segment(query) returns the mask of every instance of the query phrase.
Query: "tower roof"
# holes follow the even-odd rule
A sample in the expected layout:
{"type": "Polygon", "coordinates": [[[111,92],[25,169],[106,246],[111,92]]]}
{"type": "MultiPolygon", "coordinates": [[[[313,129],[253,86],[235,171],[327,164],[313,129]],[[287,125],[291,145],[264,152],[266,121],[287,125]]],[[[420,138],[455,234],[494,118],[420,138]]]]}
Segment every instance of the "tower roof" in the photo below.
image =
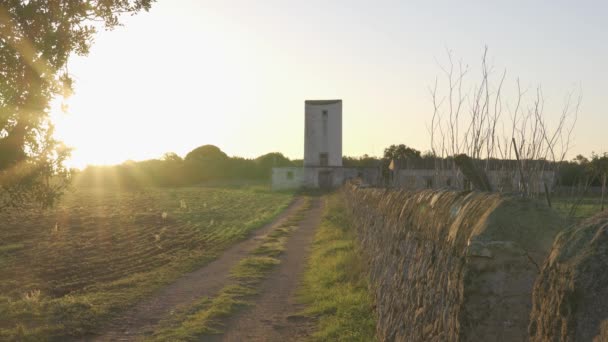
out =
{"type": "Polygon", "coordinates": [[[334,99],[332,100],[305,100],[305,104],[310,105],[326,105],[338,103],[340,103],[343,101],[340,99],[334,99]]]}

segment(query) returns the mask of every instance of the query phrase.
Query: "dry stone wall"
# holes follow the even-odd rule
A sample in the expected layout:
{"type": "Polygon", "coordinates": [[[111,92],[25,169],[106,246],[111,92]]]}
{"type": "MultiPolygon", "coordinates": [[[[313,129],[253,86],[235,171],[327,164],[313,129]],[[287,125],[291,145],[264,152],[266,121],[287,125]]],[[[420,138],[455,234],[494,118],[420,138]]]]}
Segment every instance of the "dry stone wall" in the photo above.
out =
{"type": "Polygon", "coordinates": [[[533,298],[533,308],[529,332],[531,341],[594,341],[603,342],[608,341],[608,210],[584,221],[578,225],[559,234],[535,284],[533,298]]]}
{"type": "Polygon", "coordinates": [[[360,189],[355,186],[347,186],[344,192],[368,266],[378,317],[377,335],[383,341],[527,341],[533,283],[561,225],[559,217],[543,203],[491,194],[439,191],[410,192],[394,190],[360,189]]]}

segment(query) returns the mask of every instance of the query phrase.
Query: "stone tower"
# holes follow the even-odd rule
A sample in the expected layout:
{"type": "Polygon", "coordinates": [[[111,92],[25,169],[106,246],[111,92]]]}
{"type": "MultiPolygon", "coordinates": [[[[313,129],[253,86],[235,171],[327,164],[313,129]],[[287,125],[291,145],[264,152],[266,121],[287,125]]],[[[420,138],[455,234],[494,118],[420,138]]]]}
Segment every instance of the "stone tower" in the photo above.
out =
{"type": "Polygon", "coordinates": [[[342,100],[305,100],[305,122],[304,163],[303,167],[288,167],[272,168],[272,188],[276,190],[285,189],[308,188],[315,188],[328,189],[340,187],[348,180],[358,178],[366,184],[379,184],[379,167],[344,168],[342,162],[342,100]]]}
{"type": "Polygon", "coordinates": [[[307,100],[305,103],[305,130],[304,167],[342,167],[342,100],[307,100]]]}

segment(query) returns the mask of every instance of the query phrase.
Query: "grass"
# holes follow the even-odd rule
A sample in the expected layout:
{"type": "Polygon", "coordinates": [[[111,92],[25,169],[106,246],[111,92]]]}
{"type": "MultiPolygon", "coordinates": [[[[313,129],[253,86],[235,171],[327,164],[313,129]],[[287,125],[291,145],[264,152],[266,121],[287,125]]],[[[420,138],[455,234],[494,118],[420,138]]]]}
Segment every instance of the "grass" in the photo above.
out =
{"type": "Polygon", "coordinates": [[[275,257],[269,256],[250,256],[240,261],[231,271],[231,275],[234,279],[255,281],[263,278],[269,270],[280,263],[280,260],[275,257]]]}
{"type": "MultiPolygon", "coordinates": [[[[601,205],[599,197],[590,197],[584,197],[580,200],[580,204],[576,206],[576,208],[571,218],[576,221],[593,216],[601,211],[601,205]]],[[[577,198],[557,197],[553,199],[553,206],[562,216],[567,217],[569,216],[573,204],[580,199],[577,198]]],[[[606,203],[604,208],[608,208],[608,203],[606,203]]]]}
{"type": "Polygon", "coordinates": [[[202,336],[221,333],[223,327],[222,320],[230,316],[243,307],[251,304],[250,298],[258,292],[258,286],[262,281],[280,261],[279,257],[283,250],[289,234],[295,229],[304,216],[304,212],[308,210],[311,202],[307,198],[307,203],[297,213],[292,216],[282,225],[274,229],[262,239],[259,245],[249,255],[238,262],[230,271],[233,282],[222,289],[219,294],[212,298],[204,297],[185,307],[180,308],[168,319],[159,323],[153,335],[146,339],[150,341],[200,341],[202,336]]]}
{"type": "MultiPolygon", "coordinates": [[[[4,213],[0,219],[0,340],[61,340],[93,333],[110,318],[182,275],[216,258],[219,253],[237,241],[246,237],[249,232],[269,221],[285,208],[292,198],[290,194],[247,189],[225,189],[195,187],[174,189],[150,189],[134,192],[106,192],[99,190],[79,190],[65,197],[56,209],[48,211],[28,210],[4,213]]],[[[227,289],[225,296],[230,297],[238,289],[227,289]]]]}
{"type": "Polygon", "coordinates": [[[236,310],[241,307],[248,304],[243,298],[250,296],[256,293],[255,289],[247,286],[235,285],[230,285],[223,288],[218,295],[213,298],[202,298],[185,308],[180,309],[169,319],[161,322],[154,335],[148,338],[149,341],[196,341],[200,340],[199,336],[207,334],[215,334],[221,332],[218,320],[229,315],[236,310]]]}
{"type": "Polygon", "coordinates": [[[315,235],[312,251],[299,295],[299,299],[307,308],[300,314],[315,318],[317,322],[316,330],[310,338],[315,341],[375,341],[375,331],[376,321],[366,275],[363,268],[364,263],[357,248],[352,227],[349,222],[343,203],[343,199],[340,194],[331,194],[328,199],[321,225],[315,235]]]}

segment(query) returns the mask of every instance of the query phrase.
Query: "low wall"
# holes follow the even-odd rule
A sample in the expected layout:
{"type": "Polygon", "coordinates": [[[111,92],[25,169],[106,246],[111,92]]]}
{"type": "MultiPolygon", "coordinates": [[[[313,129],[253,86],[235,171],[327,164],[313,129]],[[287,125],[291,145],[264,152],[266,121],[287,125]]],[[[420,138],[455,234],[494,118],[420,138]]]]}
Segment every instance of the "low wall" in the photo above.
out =
{"type": "Polygon", "coordinates": [[[273,167],[271,177],[271,184],[272,190],[276,190],[297,189],[303,186],[304,178],[304,169],[301,167],[273,167]]]}
{"type": "Polygon", "coordinates": [[[348,185],[344,192],[368,266],[378,317],[377,333],[381,341],[527,341],[532,287],[561,223],[559,217],[543,203],[491,194],[439,191],[410,192],[393,190],[363,189],[348,185]]]}
{"type": "MultiPolygon", "coordinates": [[[[441,170],[429,169],[400,169],[393,172],[392,186],[407,190],[442,189],[461,190],[465,189],[465,180],[462,172],[446,169],[441,170]]],[[[508,193],[513,192],[517,192],[521,185],[519,172],[514,171],[505,171],[491,170],[486,172],[490,183],[492,187],[495,191],[508,193]]],[[[544,193],[544,184],[546,184],[551,192],[555,181],[555,171],[545,171],[538,174],[530,175],[529,184],[531,193],[544,193]]]]}
{"type": "Polygon", "coordinates": [[[596,216],[582,222],[578,225],[559,234],[555,241],[550,254],[543,266],[542,271],[534,287],[533,304],[530,327],[530,341],[608,341],[608,210],[596,216]]]}
{"type": "Polygon", "coordinates": [[[319,172],[328,172],[332,188],[338,188],[349,180],[357,179],[364,184],[376,185],[381,183],[380,170],[377,168],[333,167],[274,167],[272,170],[272,176],[271,178],[273,190],[281,190],[305,188],[320,188],[319,172]]]}

